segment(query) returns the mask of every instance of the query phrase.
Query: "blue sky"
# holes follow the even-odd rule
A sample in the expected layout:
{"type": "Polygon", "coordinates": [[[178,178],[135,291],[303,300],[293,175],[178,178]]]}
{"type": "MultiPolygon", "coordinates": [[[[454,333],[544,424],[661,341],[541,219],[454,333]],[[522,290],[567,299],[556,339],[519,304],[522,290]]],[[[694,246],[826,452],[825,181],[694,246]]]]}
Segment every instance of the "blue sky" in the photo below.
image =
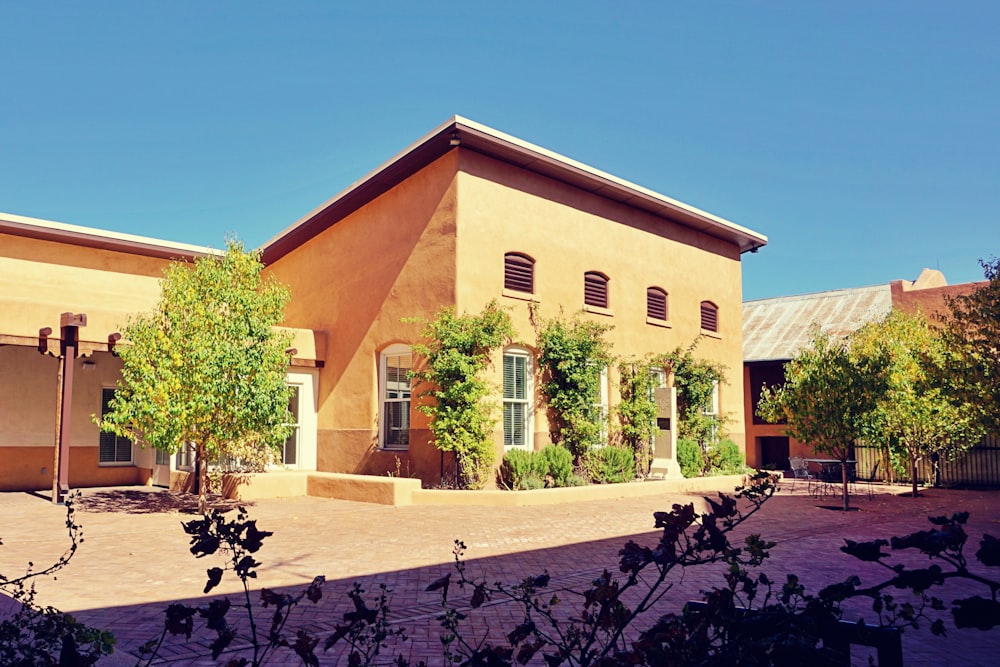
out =
{"type": "Polygon", "coordinates": [[[217,247],[230,232],[256,247],[454,114],[458,113],[769,235],[770,245],[743,260],[745,299],[914,279],[922,267],[941,268],[951,283],[982,279],[977,259],[1000,255],[997,196],[1000,182],[1000,2],[877,2],[455,2],[61,2],[0,0],[0,211],[217,247]]]}

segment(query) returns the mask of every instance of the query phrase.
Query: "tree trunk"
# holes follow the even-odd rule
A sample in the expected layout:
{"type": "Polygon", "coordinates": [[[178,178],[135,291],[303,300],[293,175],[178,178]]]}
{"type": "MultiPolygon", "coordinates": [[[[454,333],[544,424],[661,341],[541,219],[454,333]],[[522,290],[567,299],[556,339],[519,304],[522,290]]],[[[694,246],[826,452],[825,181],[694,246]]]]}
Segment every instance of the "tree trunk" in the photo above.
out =
{"type": "Polygon", "coordinates": [[[912,493],[912,497],[916,499],[919,495],[918,492],[917,469],[917,458],[911,455],[910,459],[911,461],[911,473],[912,493]]]}
{"type": "Polygon", "coordinates": [[[850,510],[849,497],[849,484],[848,480],[847,457],[845,456],[841,461],[842,480],[843,488],[843,509],[845,512],[850,510]]]}
{"type": "Polygon", "coordinates": [[[209,511],[206,492],[207,486],[207,464],[205,446],[199,443],[196,447],[196,458],[197,468],[196,473],[197,477],[198,497],[198,512],[203,515],[207,515],[209,511]]]}

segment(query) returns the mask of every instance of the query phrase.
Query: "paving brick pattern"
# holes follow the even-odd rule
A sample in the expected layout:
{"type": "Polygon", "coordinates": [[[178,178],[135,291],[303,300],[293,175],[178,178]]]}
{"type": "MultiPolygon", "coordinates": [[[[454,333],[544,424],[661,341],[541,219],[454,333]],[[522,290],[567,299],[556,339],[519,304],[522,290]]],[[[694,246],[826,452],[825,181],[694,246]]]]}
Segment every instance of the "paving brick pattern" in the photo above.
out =
{"type": "MultiPolygon", "coordinates": [[[[615,570],[618,550],[629,539],[651,544],[655,539],[651,512],[670,508],[675,502],[702,504],[700,496],[664,495],[644,498],[590,501],[543,507],[391,507],[305,497],[256,501],[249,510],[262,529],[274,531],[260,552],[260,584],[271,588],[303,586],[320,573],[328,578],[322,603],[300,607],[291,623],[321,633],[329,632],[351,603],[345,594],[356,580],[371,593],[383,582],[392,590],[390,620],[406,629],[411,637],[407,657],[442,664],[438,622],[439,596],[423,591],[428,583],[451,571],[453,540],[464,540],[469,574],[492,581],[512,582],[549,570],[554,590],[582,588],[605,568],[615,570]]],[[[143,501],[143,495],[158,491],[88,490],[78,518],[86,539],[58,580],[38,582],[38,601],[73,613],[81,621],[114,631],[120,649],[106,665],[135,664],[135,648],[158,635],[168,602],[201,599],[205,569],[215,563],[193,559],[179,523],[193,517],[175,504],[143,501]]],[[[871,582],[881,575],[878,565],[864,564],[837,551],[844,538],[862,540],[927,529],[926,516],[970,510],[970,558],[983,531],[1000,536],[1000,492],[932,490],[915,500],[885,493],[853,500],[860,510],[849,514],[819,507],[838,504],[835,499],[818,500],[798,491],[779,493],[746,527],[745,533],[756,532],[777,543],[765,568],[771,574],[797,573],[810,590],[855,573],[871,582]]],[[[11,573],[26,562],[47,563],[65,549],[64,513],[45,499],[30,494],[0,493],[0,571],[11,573]]],[[[1000,665],[1000,632],[950,631],[947,640],[911,630],[903,634],[906,667],[1000,665]]],[[[491,604],[469,615],[477,630],[498,637],[519,622],[515,604],[491,604]]],[[[208,635],[198,635],[189,643],[168,639],[162,650],[163,665],[216,665],[205,657],[208,635]]],[[[686,572],[662,604],[673,609],[719,582],[717,571],[705,568],[686,572]]],[[[300,665],[291,651],[277,652],[269,665],[300,665]]],[[[241,591],[233,578],[212,592],[234,596],[241,591]]],[[[322,655],[322,664],[338,664],[338,652],[322,655]]]]}

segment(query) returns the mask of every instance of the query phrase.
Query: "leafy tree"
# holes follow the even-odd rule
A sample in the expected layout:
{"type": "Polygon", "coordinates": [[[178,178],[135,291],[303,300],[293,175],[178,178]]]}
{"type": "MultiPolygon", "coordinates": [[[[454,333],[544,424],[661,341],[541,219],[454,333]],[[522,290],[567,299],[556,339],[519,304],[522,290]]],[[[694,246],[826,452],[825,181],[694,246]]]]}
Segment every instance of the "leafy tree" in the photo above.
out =
{"type": "Polygon", "coordinates": [[[917,496],[917,464],[922,457],[933,454],[952,457],[974,445],[982,435],[969,404],[956,405],[936,379],[942,376],[947,351],[944,340],[923,315],[892,311],[884,320],[866,325],[851,336],[851,345],[856,355],[884,358],[887,362],[887,390],[877,401],[866,428],[866,438],[908,461],[912,482],[912,495],[917,496]]]}
{"type": "Polygon", "coordinates": [[[186,442],[193,445],[198,466],[199,512],[206,513],[207,464],[244,447],[276,450],[288,435],[290,391],[285,382],[289,335],[275,330],[289,296],[289,290],[272,279],[262,277],[259,253],[245,251],[239,242],[230,240],[225,255],[201,258],[192,263],[175,261],[165,270],[161,285],[161,297],[154,312],[134,317],[122,332],[128,344],[121,346],[122,376],[109,411],[98,423],[102,429],[169,453],[176,453],[186,442]]]}
{"type": "Polygon", "coordinates": [[[970,294],[949,300],[950,314],[946,319],[945,335],[953,355],[947,369],[947,377],[951,382],[950,393],[962,403],[976,406],[983,425],[994,433],[1000,432],[1000,257],[987,261],[980,260],[987,283],[970,294]]]}
{"type": "Polygon", "coordinates": [[[414,346],[414,350],[426,360],[423,367],[412,372],[412,376],[427,386],[420,396],[432,398],[432,402],[418,406],[418,410],[429,416],[433,443],[441,451],[454,453],[458,470],[458,485],[463,488],[482,488],[492,478],[495,455],[492,433],[496,422],[492,415],[494,406],[486,400],[490,392],[483,373],[489,365],[493,351],[513,338],[513,327],[509,314],[492,300],[479,315],[456,315],[453,308],[444,308],[425,328],[422,335],[426,343],[414,346]]]}
{"type": "Polygon", "coordinates": [[[570,320],[555,318],[542,323],[537,333],[540,350],[538,360],[543,372],[543,390],[553,417],[551,421],[551,435],[553,442],[563,445],[573,453],[578,462],[594,447],[601,445],[606,426],[606,416],[600,413],[601,381],[602,372],[611,362],[610,345],[604,336],[612,327],[576,317],[570,320]]]}
{"type": "Polygon", "coordinates": [[[771,422],[785,421],[785,430],[788,435],[813,447],[816,451],[829,454],[841,461],[844,510],[849,509],[848,476],[846,461],[850,459],[852,444],[863,436],[872,412],[887,389],[886,361],[882,355],[854,355],[846,340],[835,340],[817,331],[810,346],[805,348],[785,366],[785,383],[780,387],[764,387],[757,409],[759,415],[771,422]]]}

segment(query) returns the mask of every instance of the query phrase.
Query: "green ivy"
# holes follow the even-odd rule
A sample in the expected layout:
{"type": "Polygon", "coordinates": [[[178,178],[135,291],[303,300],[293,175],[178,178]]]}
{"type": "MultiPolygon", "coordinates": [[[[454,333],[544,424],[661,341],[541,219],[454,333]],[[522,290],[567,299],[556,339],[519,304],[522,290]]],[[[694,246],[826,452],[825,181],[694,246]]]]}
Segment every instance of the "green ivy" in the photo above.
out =
{"type": "Polygon", "coordinates": [[[550,434],[553,442],[565,446],[579,460],[592,448],[601,444],[607,421],[599,411],[601,371],[611,363],[610,345],[603,336],[613,327],[577,318],[567,321],[559,317],[542,323],[537,332],[540,351],[538,360],[543,372],[543,392],[547,398],[551,416],[550,434]]]}
{"type": "Polygon", "coordinates": [[[620,392],[620,401],[617,407],[617,413],[619,421],[619,436],[622,446],[629,448],[634,454],[637,475],[641,477],[648,474],[652,459],[651,442],[659,430],[656,425],[657,407],[654,398],[656,382],[650,370],[655,364],[648,359],[637,362],[619,364],[620,392]]]}
{"type": "Polygon", "coordinates": [[[426,361],[421,367],[411,372],[411,376],[428,387],[419,395],[433,400],[418,406],[418,410],[429,416],[433,444],[442,451],[454,453],[457,467],[457,483],[460,488],[483,488],[492,477],[495,456],[493,432],[496,421],[493,416],[494,404],[486,400],[491,390],[482,375],[491,362],[492,353],[513,338],[514,333],[510,315],[492,300],[479,315],[457,315],[451,307],[441,310],[433,321],[428,322],[421,336],[427,343],[413,346],[414,351],[426,361]]]}
{"type": "Polygon", "coordinates": [[[669,353],[657,357],[656,364],[664,366],[672,374],[677,397],[678,438],[696,441],[704,452],[717,442],[725,420],[721,414],[705,414],[711,406],[712,397],[715,385],[724,383],[726,366],[708,360],[696,358],[693,353],[697,344],[697,340],[685,349],[679,347],[669,353]]]}

